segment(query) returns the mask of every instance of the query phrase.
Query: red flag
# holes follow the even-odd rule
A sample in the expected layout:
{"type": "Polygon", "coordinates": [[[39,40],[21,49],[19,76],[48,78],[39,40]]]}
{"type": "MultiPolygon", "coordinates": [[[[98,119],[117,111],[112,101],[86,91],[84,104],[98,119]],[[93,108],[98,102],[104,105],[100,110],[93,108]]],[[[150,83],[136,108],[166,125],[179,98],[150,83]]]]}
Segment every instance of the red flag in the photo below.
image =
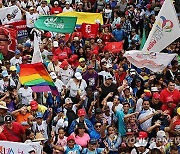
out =
{"type": "Polygon", "coordinates": [[[6,56],[8,52],[8,51],[13,52],[15,51],[17,40],[17,32],[16,30],[11,28],[7,28],[3,26],[1,27],[0,28],[0,38],[1,42],[4,42],[0,44],[0,48],[1,54],[2,52],[4,56],[6,56]]]}
{"type": "Polygon", "coordinates": [[[86,38],[95,38],[97,36],[99,25],[97,24],[91,24],[83,23],[81,27],[82,35],[86,38]]]}
{"type": "Polygon", "coordinates": [[[123,48],[123,42],[122,41],[120,42],[107,42],[105,48],[104,49],[109,51],[115,54],[119,53],[123,48]]]}

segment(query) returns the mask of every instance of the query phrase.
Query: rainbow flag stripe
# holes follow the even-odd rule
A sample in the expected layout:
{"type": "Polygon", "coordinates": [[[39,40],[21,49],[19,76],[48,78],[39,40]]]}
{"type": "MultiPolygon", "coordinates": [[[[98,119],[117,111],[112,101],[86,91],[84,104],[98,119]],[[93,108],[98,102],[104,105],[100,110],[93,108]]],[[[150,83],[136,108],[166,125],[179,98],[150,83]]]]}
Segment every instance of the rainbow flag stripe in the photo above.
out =
{"type": "Polygon", "coordinates": [[[52,94],[57,95],[58,95],[58,92],[56,87],[54,83],[46,69],[42,63],[36,63],[34,64],[21,64],[20,67],[20,74],[19,72],[20,81],[22,85],[30,86],[34,92],[43,92],[52,91],[52,94]]]}

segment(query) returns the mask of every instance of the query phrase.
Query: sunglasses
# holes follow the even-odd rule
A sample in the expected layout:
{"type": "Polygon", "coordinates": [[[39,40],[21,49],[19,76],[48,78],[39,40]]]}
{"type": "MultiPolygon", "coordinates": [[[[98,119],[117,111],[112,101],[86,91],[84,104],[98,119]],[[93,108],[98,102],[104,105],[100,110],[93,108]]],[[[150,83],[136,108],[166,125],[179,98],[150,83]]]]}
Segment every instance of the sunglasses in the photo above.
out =
{"type": "Polygon", "coordinates": [[[94,127],[99,128],[101,127],[101,125],[97,125],[94,127]]]}

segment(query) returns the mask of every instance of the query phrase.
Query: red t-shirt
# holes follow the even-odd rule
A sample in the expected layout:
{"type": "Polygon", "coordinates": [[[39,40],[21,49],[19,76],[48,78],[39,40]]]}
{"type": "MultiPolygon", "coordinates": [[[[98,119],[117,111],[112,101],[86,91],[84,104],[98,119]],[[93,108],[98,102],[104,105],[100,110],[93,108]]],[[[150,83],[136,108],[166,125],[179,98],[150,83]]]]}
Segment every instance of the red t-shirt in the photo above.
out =
{"type": "Polygon", "coordinates": [[[165,104],[163,105],[162,105],[161,109],[163,110],[161,111],[166,111],[167,109],[168,113],[166,114],[169,114],[171,117],[172,115],[174,108],[175,110],[176,104],[172,104],[172,107],[170,108],[165,104]]]}
{"type": "Polygon", "coordinates": [[[5,135],[3,134],[5,133],[0,133],[0,140],[3,141],[1,140],[7,141],[7,139],[5,135]]]}
{"type": "Polygon", "coordinates": [[[53,7],[53,9],[52,7],[50,13],[53,14],[57,14],[62,13],[62,8],[60,7],[56,7],[58,8],[53,7]]]}
{"type": "Polygon", "coordinates": [[[125,73],[127,72],[123,72],[120,76],[117,72],[115,75],[118,87],[119,86],[121,86],[123,81],[125,78],[127,74],[125,73]]]}
{"type": "Polygon", "coordinates": [[[22,138],[22,136],[25,132],[22,126],[20,126],[22,125],[16,122],[12,122],[12,128],[10,131],[5,124],[4,127],[3,133],[6,137],[8,141],[17,142],[22,142],[21,136],[22,138]]]}
{"type": "Polygon", "coordinates": [[[70,57],[71,52],[70,48],[66,47],[64,47],[63,50],[59,48],[56,49],[54,53],[55,56],[58,56],[60,61],[63,61],[64,59],[68,59],[69,55],[70,57]]]}
{"type": "Polygon", "coordinates": [[[165,89],[163,89],[160,94],[160,99],[162,103],[166,103],[166,101],[167,97],[171,97],[171,95],[173,99],[173,103],[178,104],[180,100],[180,92],[176,89],[172,92],[168,91],[167,88],[165,89]]]}

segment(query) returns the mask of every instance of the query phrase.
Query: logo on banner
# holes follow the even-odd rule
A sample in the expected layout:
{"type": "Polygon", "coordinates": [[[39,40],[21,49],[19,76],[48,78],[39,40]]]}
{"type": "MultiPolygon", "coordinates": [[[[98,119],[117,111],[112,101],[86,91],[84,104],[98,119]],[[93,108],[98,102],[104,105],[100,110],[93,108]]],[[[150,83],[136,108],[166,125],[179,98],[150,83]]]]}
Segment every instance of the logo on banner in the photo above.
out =
{"type": "Polygon", "coordinates": [[[86,25],[85,30],[86,28],[86,33],[91,33],[91,25],[86,25]]]}
{"type": "Polygon", "coordinates": [[[164,30],[166,32],[171,32],[173,27],[173,22],[169,20],[168,20],[163,16],[159,17],[162,19],[162,24],[158,23],[156,26],[156,30],[154,32],[152,36],[152,38],[147,48],[148,51],[150,51],[151,47],[152,49],[154,45],[159,42],[164,35],[163,34],[164,30]]]}
{"type": "Polygon", "coordinates": [[[60,29],[64,29],[64,23],[62,19],[61,18],[59,21],[57,17],[54,18],[52,17],[48,18],[44,21],[44,23],[46,26],[47,27],[60,29]]]}

